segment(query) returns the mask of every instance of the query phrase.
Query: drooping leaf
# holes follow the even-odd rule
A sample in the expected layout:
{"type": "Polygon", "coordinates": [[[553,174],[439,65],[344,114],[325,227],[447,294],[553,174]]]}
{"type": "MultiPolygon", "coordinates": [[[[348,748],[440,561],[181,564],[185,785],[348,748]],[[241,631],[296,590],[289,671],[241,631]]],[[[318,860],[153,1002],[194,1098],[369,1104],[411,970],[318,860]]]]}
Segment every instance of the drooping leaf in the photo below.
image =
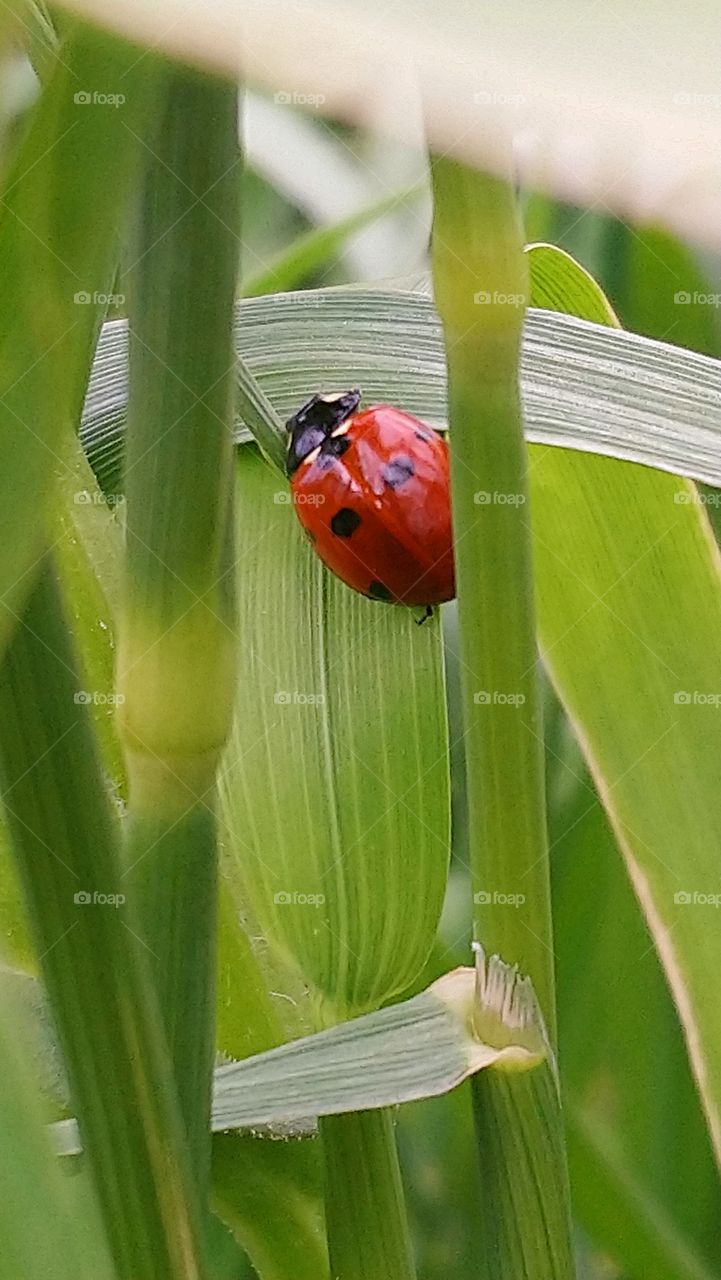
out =
{"type": "MultiPolygon", "coordinates": [[[[562,446],[619,457],[720,485],[721,364],[718,360],[606,327],[601,304],[594,323],[531,308],[527,315],[522,362],[522,393],[526,435],[531,443],[562,446]]],[[[247,365],[282,420],[294,412],[313,390],[360,386],[368,403],[389,400],[435,425],[445,424],[445,380],[438,323],[431,300],[422,292],[345,287],[245,300],[237,306],[236,341],[247,365]]],[[[120,320],[103,327],[85,407],[82,437],[104,489],[119,491],[122,430],[127,393],[127,326],[120,320]]],[[[281,465],[283,452],[280,439],[276,461],[281,465]]]]}

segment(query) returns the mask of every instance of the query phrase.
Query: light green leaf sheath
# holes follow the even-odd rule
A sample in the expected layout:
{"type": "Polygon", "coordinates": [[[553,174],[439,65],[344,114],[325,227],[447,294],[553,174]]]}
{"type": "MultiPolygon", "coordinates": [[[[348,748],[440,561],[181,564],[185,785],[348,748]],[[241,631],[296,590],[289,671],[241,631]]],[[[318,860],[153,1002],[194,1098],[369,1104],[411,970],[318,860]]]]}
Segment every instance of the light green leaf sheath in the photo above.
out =
{"type": "MultiPolygon", "coordinates": [[[[307,1133],[318,1117],[383,1108],[445,1093],[478,1071],[491,1067],[504,1074],[521,1075],[544,1063],[555,1069],[548,1048],[545,1027],[530,982],[496,957],[487,958],[478,949],[475,968],[457,968],[412,999],[371,1013],[245,1060],[215,1069],[212,1129],[268,1129],[277,1136],[307,1133]]],[[[75,1121],[64,1121],[52,1127],[59,1154],[73,1154],[79,1150],[75,1121]]]]}
{"type": "Polygon", "coordinates": [[[238,455],[237,556],[246,587],[239,603],[240,662],[253,678],[240,675],[235,728],[220,776],[225,818],[230,831],[225,868],[269,941],[300,969],[317,998],[319,1020],[365,1011],[406,990],[418,973],[432,945],[444,891],[449,847],[448,761],[443,680],[437,620],[417,627],[412,610],[379,609],[330,576],[305,540],[290,504],[287,483],[252,449],[242,449],[238,455]]]}

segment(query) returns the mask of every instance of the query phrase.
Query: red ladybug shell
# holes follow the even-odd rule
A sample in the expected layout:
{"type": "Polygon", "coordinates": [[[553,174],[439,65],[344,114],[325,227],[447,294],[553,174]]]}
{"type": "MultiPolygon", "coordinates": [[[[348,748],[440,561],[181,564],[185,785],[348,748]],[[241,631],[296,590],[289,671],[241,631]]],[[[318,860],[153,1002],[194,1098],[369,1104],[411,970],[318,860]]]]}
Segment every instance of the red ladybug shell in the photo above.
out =
{"type": "Polygon", "coordinates": [[[397,408],[382,404],[358,412],[360,393],[351,392],[336,396],[314,397],[290,422],[288,465],[295,512],[321,560],[348,586],[373,599],[413,606],[430,606],[453,599],[455,592],[449,486],[448,450],[444,440],[421,422],[397,408]]]}

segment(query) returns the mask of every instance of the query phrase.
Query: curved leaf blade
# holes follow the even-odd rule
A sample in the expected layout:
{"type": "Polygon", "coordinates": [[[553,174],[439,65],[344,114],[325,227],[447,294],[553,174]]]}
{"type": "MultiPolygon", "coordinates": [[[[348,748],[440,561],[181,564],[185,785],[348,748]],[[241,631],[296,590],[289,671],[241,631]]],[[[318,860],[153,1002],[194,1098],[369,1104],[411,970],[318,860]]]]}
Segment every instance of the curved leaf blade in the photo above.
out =
{"type": "MultiPolygon", "coordinates": [[[[721,361],[566,315],[531,309],[527,315],[522,362],[522,395],[526,434],[529,442],[566,447],[624,459],[721,486],[721,361]]],[[[313,390],[360,385],[368,402],[390,400],[434,425],[445,426],[445,372],[439,324],[431,300],[423,294],[397,290],[343,287],[243,300],[236,311],[236,346],[281,418],[291,415],[313,390]]],[[[114,493],[119,487],[122,430],[127,396],[127,325],[115,320],[103,326],[83,414],[82,438],[104,487],[114,493]]],[[[251,438],[241,429],[239,439],[251,438]]]]}
{"type": "MultiPolygon", "coordinates": [[[[721,1008],[709,995],[708,976],[721,966],[721,940],[713,908],[721,903],[721,876],[718,859],[721,831],[717,762],[721,755],[721,657],[717,643],[721,621],[721,558],[707,518],[692,484],[652,470],[635,468],[614,460],[555,450],[542,455],[531,470],[540,640],[545,663],[574,725],[648,923],[676,1003],[717,1158],[721,1161],[721,1008]]],[[[570,258],[564,267],[571,278],[577,269],[570,258]]]]}

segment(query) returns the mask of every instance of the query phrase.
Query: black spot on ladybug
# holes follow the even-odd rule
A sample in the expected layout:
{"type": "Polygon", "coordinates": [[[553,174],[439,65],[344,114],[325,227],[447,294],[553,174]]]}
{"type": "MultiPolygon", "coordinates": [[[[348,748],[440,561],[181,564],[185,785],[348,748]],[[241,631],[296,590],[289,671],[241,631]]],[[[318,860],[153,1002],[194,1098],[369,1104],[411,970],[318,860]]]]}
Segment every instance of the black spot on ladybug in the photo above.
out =
{"type": "Polygon", "coordinates": [[[380,581],[374,580],[369,584],[368,593],[373,599],[388,602],[393,602],[393,595],[387,586],[380,581]]]}
{"type": "Polygon", "coordinates": [[[351,442],[347,435],[340,436],[328,437],[323,444],[318,460],[318,465],[324,470],[330,468],[334,463],[336,459],[344,455],[346,451],[350,448],[351,442]]]}
{"type": "Polygon", "coordinates": [[[339,537],[349,538],[359,526],[361,523],[361,518],[359,514],[350,508],[344,507],[334,514],[330,522],[332,533],[339,537]]]}
{"type": "Polygon", "coordinates": [[[383,466],[382,477],[387,486],[395,490],[400,487],[415,475],[415,467],[413,461],[405,456],[400,456],[383,466]]]}
{"type": "Polygon", "coordinates": [[[415,434],[416,438],[421,440],[425,442],[430,442],[432,437],[426,433],[421,431],[416,430],[414,434],[415,434]]]}

